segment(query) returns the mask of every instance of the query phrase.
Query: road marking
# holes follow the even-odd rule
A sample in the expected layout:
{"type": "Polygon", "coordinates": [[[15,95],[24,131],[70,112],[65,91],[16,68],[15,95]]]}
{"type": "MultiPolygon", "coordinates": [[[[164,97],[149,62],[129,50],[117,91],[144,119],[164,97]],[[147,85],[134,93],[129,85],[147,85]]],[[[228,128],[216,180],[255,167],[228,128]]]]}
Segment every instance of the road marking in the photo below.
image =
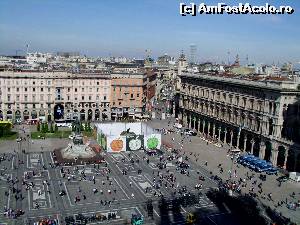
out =
{"type": "MultiPolygon", "coordinates": [[[[107,221],[103,221],[101,222],[91,223],[87,223],[90,225],[94,225],[106,223],[110,223],[107,221]]],[[[118,219],[114,219],[113,222],[117,222],[122,221],[125,219],[120,219],[122,218],[118,219]]]]}
{"type": "Polygon", "coordinates": [[[159,218],[160,216],[155,209],[153,209],[154,212],[159,218]]]}
{"type": "Polygon", "coordinates": [[[222,213],[218,213],[209,215],[209,217],[217,216],[222,215],[231,214],[229,213],[226,212],[222,213]]]}
{"type": "Polygon", "coordinates": [[[129,200],[130,199],[126,192],[124,190],[120,185],[116,179],[117,178],[113,178],[116,182],[117,184],[126,196],[129,200]]]}
{"type": "Polygon", "coordinates": [[[14,157],[13,155],[11,166],[12,171],[14,168],[14,157]]]}
{"type": "Polygon", "coordinates": [[[42,157],[41,158],[42,165],[40,163],[40,166],[45,165],[44,164],[43,154],[38,154],[42,157]]]}
{"type": "Polygon", "coordinates": [[[52,154],[52,152],[49,152],[52,163],[54,166],[54,160],[52,154]]]}
{"type": "Polygon", "coordinates": [[[215,222],[208,216],[207,218],[213,223],[216,225],[218,224],[215,222]]]}
{"type": "Polygon", "coordinates": [[[122,171],[118,165],[116,163],[116,166],[121,173],[122,173],[122,171]]]}
{"type": "Polygon", "coordinates": [[[139,186],[139,184],[138,186],[133,178],[135,176],[131,177],[133,176],[129,176],[129,178],[135,185],[142,193],[145,197],[150,197],[148,196],[144,193],[144,189],[143,191],[139,186]]]}
{"type": "Polygon", "coordinates": [[[188,212],[181,206],[181,209],[186,213],[188,212]]]}
{"type": "Polygon", "coordinates": [[[27,194],[28,192],[28,198],[29,210],[31,210],[30,203],[30,191],[28,189],[27,194]]]}
{"type": "Polygon", "coordinates": [[[126,154],[121,152],[121,156],[122,154],[130,163],[130,159],[129,159],[127,155],[126,157],[126,154]]]}
{"type": "Polygon", "coordinates": [[[66,192],[67,196],[71,206],[74,206],[71,201],[67,188],[65,182],[63,182],[66,192]]]}
{"type": "Polygon", "coordinates": [[[8,207],[6,208],[10,208],[10,200],[11,194],[11,190],[9,190],[8,200],[7,201],[7,205],[8,207]]]}
{"type": "MultiPolygon", "coordinates": [[[[49,194],[47,194],[49,201],[49,206],[50,204],[49,208],[52,208],[51,196],[49,192],[49,187],[47,184],[47,193],[49,194]]],[[[48,175],[49,175],[49,174],[48,173],[48,175]]],[[[50,177],[49,178],[50,180],[50,177]]]]}
{"type": "Polygon", "coordinates": [[[27,168],[31,168],[29,166],[29,155],[27,153],[27,168]]]}

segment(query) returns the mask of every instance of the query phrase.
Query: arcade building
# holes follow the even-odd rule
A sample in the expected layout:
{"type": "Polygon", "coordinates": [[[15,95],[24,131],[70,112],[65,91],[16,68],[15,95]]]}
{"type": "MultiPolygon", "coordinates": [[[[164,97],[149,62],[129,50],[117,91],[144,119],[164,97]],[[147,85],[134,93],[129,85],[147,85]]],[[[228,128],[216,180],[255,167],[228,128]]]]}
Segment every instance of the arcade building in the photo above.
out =
{"type": "Polygon", "coordinates": [[[271,161],[273,165],[285,168],[289,171],[300,171],[300,91],[298,83],[290,81],[253,81],[242,79],[236,79],[210,75],[203,73],[199,74],[183,73],[179,76],[181,84],[178,99],[178,118],[182,120],[184,125],[196,130],[204,135],[208,135],[218,141],[229,144],[232,148],[251,153],[263,159],[271,161]]]}
{"type": "Polygon", "coordinates": [[[86,74],[62,72],[42,72],[24,71],[20,72],[8,71],[0,72],[0,120],[24,121],[30,119],[42,119],[47,121],[63,119],[75,119],[76,117],[81,120],[101,120],[110,119],[110,89],[111,85],[110,74],[106,72],[99,74],[86,74]]]}

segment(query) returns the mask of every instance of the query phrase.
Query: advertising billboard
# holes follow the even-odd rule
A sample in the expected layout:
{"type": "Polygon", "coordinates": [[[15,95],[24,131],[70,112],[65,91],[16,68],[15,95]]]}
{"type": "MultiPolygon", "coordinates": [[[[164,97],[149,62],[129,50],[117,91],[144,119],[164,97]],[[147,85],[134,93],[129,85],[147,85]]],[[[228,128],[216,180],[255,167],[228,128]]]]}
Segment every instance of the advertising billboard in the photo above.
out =
{"type": "Polygon", "coordinates": [[[120,136],[108,136],[107,139],[107,152],[117,152],[126,151],[126,137],[120,136]]]}
{"type": "Polygon", "coordinates": [[[145,149],[151,150],[160,149],[161,147],[161,134],[151,134],[149,135],[145,135],[144,138],[144,145],[145,149]]]}
{"type": "Polygon", "coordinates": [[[132,136],[127,136],[126,139],[126,151],[135,151],[139,150],[144,149],[144,136],[142,135],[134,135],[132,136]]]}

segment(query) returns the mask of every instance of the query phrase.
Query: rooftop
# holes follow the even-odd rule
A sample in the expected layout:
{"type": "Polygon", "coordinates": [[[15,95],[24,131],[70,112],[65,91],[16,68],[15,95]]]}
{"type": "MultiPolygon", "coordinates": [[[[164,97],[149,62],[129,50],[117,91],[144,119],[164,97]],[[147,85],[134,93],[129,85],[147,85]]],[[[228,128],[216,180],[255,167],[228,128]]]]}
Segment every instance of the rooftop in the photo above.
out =
{"type": "Polygon", "coordinates": [[[295,82],[287,78],[275,77],[267,77],[252,76],[252,80],[249,76],[244,77],[242,76],[236,76],[228,74],[220,75],[215,75],[208,73],[184,73],[179,77],[194,78],[208,80],[233,84],[237,84],[243,86],[250,86],[258,88],[270,89],[280,91],[284,90],[300,92],[299,86],[300,82],[295,82]]]}

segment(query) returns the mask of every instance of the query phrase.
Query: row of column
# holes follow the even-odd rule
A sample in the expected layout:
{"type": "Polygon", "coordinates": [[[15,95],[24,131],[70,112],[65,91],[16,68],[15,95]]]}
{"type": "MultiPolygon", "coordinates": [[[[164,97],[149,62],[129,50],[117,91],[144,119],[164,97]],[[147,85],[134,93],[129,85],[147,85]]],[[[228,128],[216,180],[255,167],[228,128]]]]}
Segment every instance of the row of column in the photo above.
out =
{"type": "MultiPolygon", "coordinates": [[[[27,118],[29,119],[33,119],[32,114],[33,111],[31,110],[27,110],[28,114],[24,114],[24,111],[20,111],[20,114],[17,115],[14,110],[12,110],[12,114],[9,114],[3,113],[2,116],[3,120],[11,119],[14,120],[18,117],[17,116],[23,120],[25,120],[25,116],[29,117],[27,118]],[[7,116],[9,115],[9,117],[7,116]]],[[[51,119],[54,119],[53,112],[49,113],[48,110],[44,110],[44,113],[40,114],[40,111],[36,111],[36,118],[38,118],[41,116],[45,116],[46,120],[48,120],[48,116],[51,115],[51,119]]],[[[96,114],[94,109],[92,112],[92,120],[96,120],[96,114]]],[[[88,110],[85,110],[84,115],[86,121],[88,118],[88,110]]],[[[99,111],[99,119],[102,120],[102,116],[103,116],[101,111],[99,111]]],[[[110,113],[108,110],[107,115],[109,119],[111,117],[110,113]]],[[[77,111],[79,117],[80,117],[82,113],[79,111],[77,111]]],[[[67,112],[65,110],[64,115],[66,115],[69,113],[67,112]]],[[[74,110],[72,113],[75,113],[74,110]]],[[[68,112],[70,113],[72,112],[68,112]]]]}
{"type": "MultiPolygon", "coordinates": [[[[224,133],[224,138],[225,139],[221,140],[221,126],[216,126],[216,124],[212,122],[204,120],[202,120],[202,129],[201,128],[201,121],[199,118],[198,121],[198,133],[205,134],[205,129],[207,126],[207,134],[215,138],[220,142],[222,141],[223,143],[228,144],[232,147],[233,147],[233,137],[234,133],[232,130],[225,128],[224,133]],[[229,143],[227,143],[227,134],[228,134],[230,135],[229,139],[229,143]],[[212,127],[212,135],[211,132],[211,125],[212,127]]],[[[270,160],[275,167],[277,165],[278,151],[278,145],[270,147],[272,148],[271,153],[270,160]]],[[[196,128],[196,118],[192,119],[192,117],[187,117],[187,115],[183,115],[183,122],[188,125],[189,129],[196,128]]],[[[259,148],[259,158],[264,159],[265,155],[266,146],[264,142],[261,142],[259,148]]],[[[247,147],[248,136],[244,134],[243,144],[243,148],[240,150],[246,151],[247,147]]],[[[254,138],[251,138],[250,141],[251,146],[250,153],[253,154],[255,142],[254,138]]],[[[240,141],[240,134],[238,134],[237,137],[237,145],[235,146],[238,150],[239,147],[240,141]]],[[[285,155],[284,166],[286,166],[287,159],[288,155],[286,149],[285,155]]],[[[270,143],[274,145],[275,144],[270,142],[270,143]]]]}

